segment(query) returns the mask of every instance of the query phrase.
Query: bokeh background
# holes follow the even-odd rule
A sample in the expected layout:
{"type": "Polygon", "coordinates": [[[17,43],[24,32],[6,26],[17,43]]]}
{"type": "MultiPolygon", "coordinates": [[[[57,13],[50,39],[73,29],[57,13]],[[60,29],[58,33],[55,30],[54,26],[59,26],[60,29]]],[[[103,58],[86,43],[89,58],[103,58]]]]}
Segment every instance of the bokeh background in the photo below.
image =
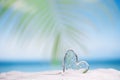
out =
{"type": "Polygon", "coordinates": [[[62,69],[62,63],[64,55],[67,50],[72,49],[77,53],[80,59],[80,60],[84,60],[88,61],[89,64],[91,69],[100,68],[114,68],[120,70],[120,1],[118,0],[0,0],[0,72],[13,71],[13,70],[22,71],[42,71],[49,70],[62,69]]]}

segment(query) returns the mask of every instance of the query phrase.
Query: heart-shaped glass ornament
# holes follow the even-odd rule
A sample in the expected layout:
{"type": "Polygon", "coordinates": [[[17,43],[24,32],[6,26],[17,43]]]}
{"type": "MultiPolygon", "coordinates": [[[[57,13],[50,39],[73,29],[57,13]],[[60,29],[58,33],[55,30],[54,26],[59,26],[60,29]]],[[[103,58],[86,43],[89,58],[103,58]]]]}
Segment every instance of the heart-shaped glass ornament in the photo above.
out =
{"type": "Polygon", "coordinates": [[[82,70],[83,73],[86,73],[89,69],[89,64],[85,61],[79,61],[78,58],[77,54],[72,50],[68,50],[65,55],[64,58],[63,68],[63,72],[66,72],[64,71],[69,69],[76,70],[82,70]]]}

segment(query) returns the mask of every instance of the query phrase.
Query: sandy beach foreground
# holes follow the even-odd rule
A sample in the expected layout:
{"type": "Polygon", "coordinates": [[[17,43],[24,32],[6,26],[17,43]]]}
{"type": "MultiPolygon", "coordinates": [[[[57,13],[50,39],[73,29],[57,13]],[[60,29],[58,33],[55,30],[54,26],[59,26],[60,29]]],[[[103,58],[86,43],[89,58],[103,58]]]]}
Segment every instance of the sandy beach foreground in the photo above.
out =
{"type": "Polygon", "coordinates": [[[96,69],[94,70],[90,70],[86,73],[84,74],[79,71],[76,71],[70,70],[64,73],[63,73],[60,71],[52,71],[38,72],[34,72],[32,73],[28,72],[30,73],[26,72],[22,72],[14,71],[4,73],[0,73],[0,80],[120,80],[120,71],[113,69],[96,69]]]}

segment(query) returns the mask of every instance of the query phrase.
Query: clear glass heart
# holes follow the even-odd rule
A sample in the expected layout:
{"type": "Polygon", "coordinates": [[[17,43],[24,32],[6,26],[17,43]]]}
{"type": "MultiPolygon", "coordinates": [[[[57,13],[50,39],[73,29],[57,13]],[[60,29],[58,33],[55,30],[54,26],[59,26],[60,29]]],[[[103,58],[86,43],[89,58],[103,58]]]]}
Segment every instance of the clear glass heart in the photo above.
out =
{"type": "Polygon", "coordinates": [[[72,50],[68,50],[65,55],[64,58],[63,68],[63,72],[66,72],[64,71],[69,69],[76,70],[82,70],[82,73],[86,73],[89,69],[89,64],[85,61],[78,61],[78,57],[76,53],[72,50]]]}

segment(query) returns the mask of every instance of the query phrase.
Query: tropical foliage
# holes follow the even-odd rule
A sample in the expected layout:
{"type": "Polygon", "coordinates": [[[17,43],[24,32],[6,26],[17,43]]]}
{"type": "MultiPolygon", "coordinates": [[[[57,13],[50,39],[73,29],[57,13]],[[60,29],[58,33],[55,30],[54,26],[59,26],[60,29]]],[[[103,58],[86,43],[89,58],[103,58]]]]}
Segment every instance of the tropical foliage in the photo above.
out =
{"type": "Polygon", "coordinates": [[[41,43],[38,42],[43,42],[45,46],[44,47],[43,52],[44,54],[47,49],[50,49],[50,53],[52,54],[52,61],[57,61],[59,57],[57,56],[63,55],[63,51],[70,48],[77,47],[82,49],[85,50],[85,48],[83,44],[82,43],[82,38],[86,36],[83,29],[84,29],[84,26],[81,24],[86,24],[86,26],[92,26],[93,28],[94,24],[91,21],[91,20],[86,17],[84,12],[89,11],[89,9],[79,0],[0,0],[0,21],[4,20],[3,24],[5,25],[0,27],[0,31],[3,33],[8,31],[8,35],[9,34],[7,37],[11,35],[15,36],[15,43],[16,45],[25,46],[24,43],[27,42],[28,44],[25,45],[29,46],[29,42],[30,43],[35,42],[40,49],[41,43]],[[47,40],[47,42],[44,42],[45,41],[43,40],[47,40]],[[12,27],[7,27],[11,25],[12,27]],[[9,32],[8,29],[9,28],[9,32]]]}

